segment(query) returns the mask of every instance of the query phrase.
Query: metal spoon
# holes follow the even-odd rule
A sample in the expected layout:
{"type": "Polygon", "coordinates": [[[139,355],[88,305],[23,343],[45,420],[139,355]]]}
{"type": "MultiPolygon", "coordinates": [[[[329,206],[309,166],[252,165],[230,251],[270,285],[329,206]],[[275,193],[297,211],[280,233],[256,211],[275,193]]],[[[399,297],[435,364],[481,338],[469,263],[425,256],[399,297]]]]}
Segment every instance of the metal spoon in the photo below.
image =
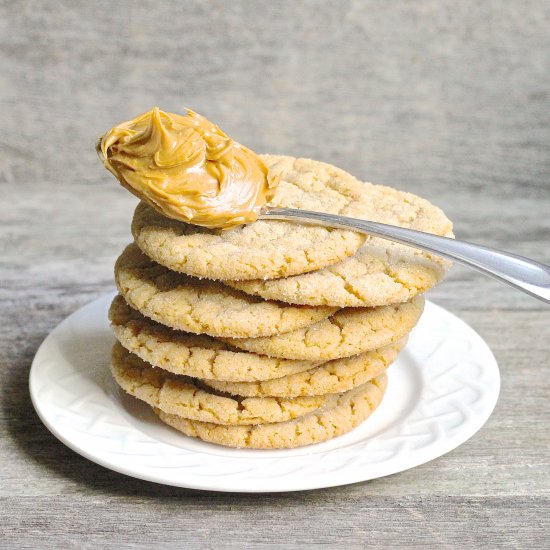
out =
{"type": "Polygon", "coordinates": [[[350,229],[424,250],[451,259],[475,269],[545,302],[550,304],[550,267],[530,259],[494,249],[466,242],[418,231],[385,224],[318,212],[287,208],[264,207],[259,219],[272,219],[344,229],[350,229]]]}

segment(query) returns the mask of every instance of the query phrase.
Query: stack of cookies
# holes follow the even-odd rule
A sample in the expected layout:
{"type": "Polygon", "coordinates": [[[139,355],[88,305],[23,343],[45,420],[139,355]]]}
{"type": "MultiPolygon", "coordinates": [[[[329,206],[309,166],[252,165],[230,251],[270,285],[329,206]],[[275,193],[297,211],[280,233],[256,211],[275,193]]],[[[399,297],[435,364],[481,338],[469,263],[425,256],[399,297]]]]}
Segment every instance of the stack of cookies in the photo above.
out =
{"type": "MultiPolygon", "coordinates": [[[[212,230],[166,218],[144,203],[138,204],[131,228],[135,240],[116,261],[115,276],[119,294],[113,302],[109,314],[117,342],[113,349],[112,372],[123,390],[151,405],[161,420],[182,433],[211,442],[234,447],[265,448],[295,447],[323,441],[349,431],[365,420],[382,401],[388,380],[386,371],[405,345],[407,336],[420,317],[424,303],[422,293],[440,281],[449,267],[448,262],[421,251],[351,231],[265,220],[227,231],[212,230]]],[[[315,210],[403,226],[444,236],[452,236],[452,225],[440,210],[421,198],[386,187],[364,183],[338,168],[312,160],[263,155],[270,172],[280,179],[272,205],[315,210]]]]}

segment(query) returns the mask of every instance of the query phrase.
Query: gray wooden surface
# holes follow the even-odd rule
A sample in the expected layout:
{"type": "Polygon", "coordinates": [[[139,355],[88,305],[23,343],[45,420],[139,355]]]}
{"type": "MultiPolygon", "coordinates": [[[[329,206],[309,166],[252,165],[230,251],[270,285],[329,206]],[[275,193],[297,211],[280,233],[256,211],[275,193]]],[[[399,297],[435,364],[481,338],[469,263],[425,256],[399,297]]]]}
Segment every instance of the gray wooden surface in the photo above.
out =
{"type": "Polygon", "coordinates": [[[43,338],[68,313],[112,288],[112,263],[129,237],[128,225],[134,201],[99,165],[92,147],[95,137],[114,123],[158,105],[170,111],[192,106],[255,150],[313,157],[337,164],[362,178],[406,189],[431,199],[454,219],[458,236],[550,262],[550,5],[545,1],[293,2],[78,2],[4,1],[0,3],[0,312],[0,433],[1,548],[127,548],[309,547],[466,548],[539,548],[548,545],[550,478],[549,394],[550,309],[541,303],[459,267],[430,297],[466,320],[489,342],[501,366],[503,391],[492,418],[475,437],[448,455],[412,470],[383,479],[340,488],[291,494],[250,496],[193,492],[139,481],[97,466],[64,447],[41,425],[29,401],[27,378],[32,357],[43,338]]]}

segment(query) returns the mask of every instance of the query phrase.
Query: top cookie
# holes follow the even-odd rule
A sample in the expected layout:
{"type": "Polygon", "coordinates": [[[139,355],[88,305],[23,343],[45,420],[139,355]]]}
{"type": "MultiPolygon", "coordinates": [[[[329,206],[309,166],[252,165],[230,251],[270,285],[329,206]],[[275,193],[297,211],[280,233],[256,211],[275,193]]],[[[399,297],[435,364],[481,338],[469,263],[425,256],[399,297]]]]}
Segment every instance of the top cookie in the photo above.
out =
{"type": "MultiPolygon", "coordinates": [[[[272,220],[261,220],[232,230],[221,232],[179,222],[162,216],[142,202],[136,210],[132,224],[132,230],[136,243],[149,257],[172,270],[199,277],[224,280],[243,280],[286,277],[319,269],[338,262],[355,253],[365,240],[364,235],[351,231],[304,225],[272,220]]],[[[348,173],[328,164],[312,160],[278,156],[262,155],[271,175],[279,176],[280,181],[271,205],[299,208],[357,217],[374,208],[396,209],[399,203],[370,205],[372,198],[366,194],[364,185],[348,173]]]]}
{"type": "MultiPolygon", "coordinates": [[[[224,280],[255,281],[239,288],[253,294],[280,300],[311,305],[332,304],[342,307],[368,307],[407,300],[438,282],[449,265],[429,254],[420,252],[380,239],[370,239],[369,244],[353,262],[337,265],[332,273],[324,272],[310,280],[293,280],[292,275],[299,275],[337,264],[357,251],[366,237],[349,231],[277,221],[264,220],[226,232],[218,232],[185,224],[163,217],[145,204],[139,204],[135,212],[132,229],[136,242],[144,252],[156,261],[174,270],[201,277],[224,280]],[[288,282],[261,284],[266,279],[278,279],[292,277],[288,282]]],[[[383,186],[360,182],[352,176],[333,166],[313,160],[263,155],[271,173],[282,179],[271,205],[323,211],[386,223],[441,235],[452,236],[452,225],[440,209],[414,195],[383,186]]]]}

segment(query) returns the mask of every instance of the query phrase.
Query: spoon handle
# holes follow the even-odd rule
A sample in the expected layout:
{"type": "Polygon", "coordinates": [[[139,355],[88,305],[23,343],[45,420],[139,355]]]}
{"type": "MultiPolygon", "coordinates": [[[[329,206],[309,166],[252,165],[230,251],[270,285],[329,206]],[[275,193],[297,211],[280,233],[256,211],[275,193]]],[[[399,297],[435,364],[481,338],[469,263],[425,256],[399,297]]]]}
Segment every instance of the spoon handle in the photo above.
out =
{"type": "Polygon", "coordinates": [[[298,209],[284,208],[265,208],[259,218],[266,219],[273,219],[354,230],[414,247],[454,260],[501,281],[547,303],[550,303],[550,266],[523,257],[471,243],[395,226],[336,215],[298,209]]]}

